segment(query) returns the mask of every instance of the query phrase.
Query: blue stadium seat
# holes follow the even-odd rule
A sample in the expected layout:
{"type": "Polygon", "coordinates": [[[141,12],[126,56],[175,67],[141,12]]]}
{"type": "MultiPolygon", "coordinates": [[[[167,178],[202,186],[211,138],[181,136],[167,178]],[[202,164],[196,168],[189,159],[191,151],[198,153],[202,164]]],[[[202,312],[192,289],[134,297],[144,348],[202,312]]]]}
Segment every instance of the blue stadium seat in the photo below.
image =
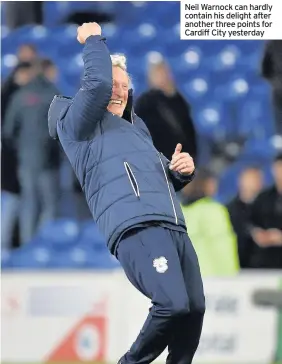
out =
{"type": "Polygon", "coordinates": [[[58,49],[59,47],[59,43],[54,34],[54,30],[41,26],[28,25],[17,29],[14,31],[9,33],[4,37],[2,39],[2,55],[16,54],[19,47],[24,44],[31,44],[35,46],[39,54],[44,57],[51,58],[56,58],[58,49]]]}
{"type": "Polygon", "coordinates": [[[127,58],[127,62],[128,70],[136,89],[136,84],[141,84],[147,81],[147,59],[144,57],[141,58],[142,62],[142,64],[140,64],[140,57],[136,57],[130,54],[127,58]],[[140,65],[140,67],[137,66],[140,65]]]}
{"type": "Polygon", "coordinates": [[[195,40],[192,44],[198,47],[202,50],[204,57],[209,57],[214,56],[218,54],[225,48],[230,44],[230,41],[223,40],[219,41],[212,42],[209,40],[195,40]]]}
{"type": "Polygon", "coordinates": [[[179,22],[180,6],[180,2],[176,1],[171,1],[167,2],[165,7],[161,2],[149,2],[150,6],[151,7],[149,16],[153,18],[151,19],[160,25],[165,28],[170,28],[170,29],[174,26],[179,22]],[[155,14],[155,18],[154,19],[153,14],[155,14]]]}
{"type": "Polygon", "coordinates": [[[17,49],[21,44],[25,43],[30,42],[30,38],[26,37],[26,35],[30,29],[33,29],[34,25],[30,25],[22,27],[16,29],[11,32],[7,32],[7,31],[3,34],[1,36],[1,50],[2,54],[12,53],[16,53],[17,49]]]}
{"type": "Polygon", "coordinates": [[[258,138],[267,138],[273,135],[274,130],[273,126],[273,116],[271,106],[267,97],[254,97],[250,96],[247,100],[238,104],[237,112],[238,128],[239,133],[246,136],[258,138]]]}
{"type": "Polygon", "coordinates": [[[238,47],[240,49],[243,54],[247,55],[251,54],[259,49],[262,50],[263,48],[264,42],[257,40],[233,40],[232,43],[238,47]]]}
{"type": "Polygon", "coordinates": [[[2,249],[1,254],[1,269],[5,270],[7,269],[11,269],[13,267],[12,262],[12,258],[11,260],[12,253],[9,251],[3,251],[2,249]]]}
{"type": "Polygon", "coordinates": [[[276,153],[276,149],[271,141],[271,137],[267,139],[249,139],[246,143],[245,147],[242,153],[242,157],[246,160],[250,160],[256,162],[260,161],[264,163],[270,164],[274,157],[276,153]]]}
{"type": "Polygon", "coordinates": [[[65,59],[75,55],[82,52],[83,48],[83,47],[77,40],[77,26],[73,25],[67,25],[69,26],[55,27],[52,39],[59,39],[54,42],[57,44],[58,57],[60,57],[65,60],[65,59]]]}
{"type": "Polygon", "coordinates": [[[97,225],[94,223],[95,222],[91,220],[86,222],[81,225],[81,234],[79,242],[79,246],[85,245],[85,244],[90,246],[96,249],[97,250],[105,250],[106,248],[106,241],[104,237],[103,237],[98,229],[97,225]]]}
{"type": "Polygon", "coordinates": [[[116,258],[112,256],[108,250],[96,250],[89,246],[83,245],[85,246],[78,246],[74,248],[66,249],[55,254],[52,257],[49,264],[50,268],[55,269],[111,269],[120,267],[120,265],[116,258]]]}
{"type": "Polygon", "coordinates": [[[59,75],[56,85],[58,89],[60,94],[70,97],[74,97],[80,87],[80,80],[77,78],[75,78],[75,82],[73,81],[73,77],[70,78],[66,76],[60,72],[59,75]]]}
{"type": "Polygon", "coordinates": [[[199,107],[199,109],[194,110],[194,116],[195,126],[198,132],[202,135],[212,139],[219,139],[224,137],[226,132],[225,129],[225,124],[228,117],[228,112],[224,104],[216,102],[210,102],[206,104],[199,107]]]}
{"type": "Polygon", "coordinates": [[[257,50],[250,54],[246,54],[238,60],[238,66],[245,69],[245,70],[257,73],[258,74],[260,73],[261,69],[261,63],[263,55],[261,49],[257,49],[257,50]]]}
{"type": "MultiPolygon", "coordinates": [[[[219,78],[219,83],[215,85],[214,90],[214,97],[215,99],[219,99],[223,101],[231,101],[231,100],[235,101],[239,99],[246,99],[250,91],[251,84],[250,84],[249,80],[242,75],[239,74],[238,76],[234,75],[225,82],[220,83],[220,79],[219,78]]],[[[216,75],[213,76],[216,78],[216,75]]]]}
{"type": "Polygon", "coordinates": [[[99,269],[111,269],[120,268],[120,264],[116,258],[112,255],[111,255],[109,251],[104,250],[99,252],[93,257],[93,261],[91,265],[92,268],[99,269]]]}
{"type": "Polygon", "coordinates": [[[136,58],[142,56],[149,51],[154,50],[160,49],[157,36],[158,32],[157,28],[154,24],[145,22],[134,28],[135,29],[127,28],[124,29],[124,40],[123,38],[124,47],[126,47],[127,51],[126,53],[133,54],[136,58]]]}
{"type": "Polygon", "coordinates": [[[177,57],[171,56],[168,59],[169,63],[171,66],[172,70],[175,75],[178,80],[179,78],[179,84],[186,82],[192,77],[197,78],[199,73],[203,74],[207,79],[208,75],[207,70],[202,67],[202,50],[197,47],[191,46],[184,49],[186,50],[177,57]]]}
{"type": "Polygon", "coordinates": [[[81,269],[89,267],[89,262],[91,262],[93,254],[93,250],[82,248],[77,247],[73,248],[67,248],[58,252],[52,256],[50,263],[50,268],[55,269],[81,269]]]}
{"type": "Polygon", "coordinates": [[[107,41],[107,45],[108,45],[111,52],[111,53],[115,52],[115,48],[113,47],[119,47],[120,45],[120,40],[123,32],[123,28],[122,27],[118,27],[116,24],[112,23],[105,23],[107,24],[102,24],[102,33],[105,37],[107,41]]]}
{"type": "MultiPolygon", "coordinates": [[[[116,9],[117,13],[116,19],[118,26],[123,25],[134,25],[139,24],[145,21],[151,23],[155,23],[156,25],[160,23],[160,15],[159,11],[162,4],[155,2],[135,2],[120,2],[116,9]]],[[[177,14],[176,17],[177,19],[177,14]]]]}
{"type": "Polygon", "coordinates": [[[11,265],[13,269],[45,269],[49,267],[50,263],[51,257],[55,255],[49,248],[45,247],[33,247],[28,244],[24,247],[20,248],[16,250],[11,253],[11,265]]]}
{"type": "Polygon", "coordinates": [[[226,46],[216,54],[211,57],[207,57],[203,58],[205,59],[204,65],[212,71],[222,72],[228,70],[236,70],[239,60],[242,56],[242,55],[239,48],[234,45],[230,44],[226,46]]]}
{"type": "Polygon", "coordinates": [[[39,51],[45,50],[47,57],[47,51],[49,55],[51,48],[56,47],[57,43],[51,42],[50,39],[52,36],[52,31],[48,28],[38,25],[37,26],[33,25],[29,25],[19,28],[8,34],[8,36],[3,39],[3,47],[6,53],[7,51],[15,53],[20,45],[28,43],[36,46],[39,51]]]}
{"type": "Polygon", "coordinates": [[[188,46],[193,46],[193,41],[188,43],[187,41],[180,41],[180,26],[179,19],[178,21],[174,26],[168,27],[163,27],[162,34],[161,32],[162,35],[159,39],[160,45],[163,47],[162,52],[168,57],[177,57],[184,53],[188,46]]]}
{"type": "Polygon", "coordinates": [[[46,224],[41,228],[36,236],[36,240],[39,240],[43,243],[55,249],[65,249],[76,244],[79,238],[80,234],[80,229],[77,221],[70,219],[62,219],[64,218],[52,221],[46,224]]]}
{"type": "Polygon", "coordinates": [[[61,58],[59,62],[58,61],[58,66],[61,72],[62,76],[67,83],[72,86],[77,90],[80,88],[81,84],[81,78],[83,75],[83,62],[81,53],[77,53],[72,56],[67,58],[68,57],[61,58]]]}
{"type": "MultiPolygon", "coordinates": [[[[203,103],[207,102],[210,97],[210,92],[212,92],[212,89],[207,76],[203,74],[194,75],[196,76],[190,78],[189,81],[186,82],[182,84],[182,87],[180,87],[184,94],[192,105],[192,106],[196,106],[197,103],[201,107],[203,103]]],[[[178,83],[180,84],[180,79],[178,83]]]]}

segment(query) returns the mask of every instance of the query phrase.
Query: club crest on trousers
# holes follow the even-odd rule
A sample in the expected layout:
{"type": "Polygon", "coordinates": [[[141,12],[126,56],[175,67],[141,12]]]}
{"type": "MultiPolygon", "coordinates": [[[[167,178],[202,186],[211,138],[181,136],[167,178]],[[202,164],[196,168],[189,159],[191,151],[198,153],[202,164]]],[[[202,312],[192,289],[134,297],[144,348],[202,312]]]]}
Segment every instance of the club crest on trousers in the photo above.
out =
{"type": "Polygon", "coordinates": [[[157,269],[155,270],[159,273],[165,273],[167,271],[168,267],[168,261],[164,256],[160,256],[162,257],[156,258],[153,261],[153,267],[157,269]]]}

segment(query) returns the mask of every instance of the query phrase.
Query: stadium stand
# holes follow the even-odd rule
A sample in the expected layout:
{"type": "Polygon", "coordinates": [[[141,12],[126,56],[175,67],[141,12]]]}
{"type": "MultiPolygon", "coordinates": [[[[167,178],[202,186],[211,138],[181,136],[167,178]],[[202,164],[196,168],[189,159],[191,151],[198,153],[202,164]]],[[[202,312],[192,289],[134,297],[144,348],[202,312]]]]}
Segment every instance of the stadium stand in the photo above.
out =
{"type": "MultiPolygon", "coordinates": [[[[137,96],[146,89],[146,59],[151,52],[161,52],[168,60],[174,72],[176,81],[181,91],[191,104],[196,128],[199,135],[215,142],[220,139],[235,136],[248,138],[241,155],[234,165],[223,173],[219,186],[218,199],[225,202],[236,194],[236,175],[246,165],[253,162],[260,163],[266,171],[268,184],[271,180],[269,166],[275,150],[271,138],[273,134],[269,87],[259,74],[259,68],[263,47],[263,41],[179,41],[179,2],[169,2],[165,7],[159,2],[65,2],[48,1],[44,3],[44,25],[28,25],[10,32],[5,25],[5,17],[2,13],[1,41],[2,45],[1,68],[2,81],[7,77],[16,64],[16,51],[21,44],[30,43],[34,44],[42,55],[46,55],[54,61],[59,70],[58,88],[62,94],[73,96],[78,88],[82,71],[81,46],[76,39],[76,24],[62,24],[63,20],[76,11],[101,11],[114,17],[114,22],[101,25],[111,52],[125,52],[128,58],[129,71],[133,76],[133,85],[137,96]]],[[[30,243],[15,252],[2,254],[2,268],[26,268],[30,269],[47,268],[105,268],[105,269],[118,267],[117,261],[110,256],[94,224],[90,222],[79,224],[72,220],[62,219],[42,228],[30,243]]]]}

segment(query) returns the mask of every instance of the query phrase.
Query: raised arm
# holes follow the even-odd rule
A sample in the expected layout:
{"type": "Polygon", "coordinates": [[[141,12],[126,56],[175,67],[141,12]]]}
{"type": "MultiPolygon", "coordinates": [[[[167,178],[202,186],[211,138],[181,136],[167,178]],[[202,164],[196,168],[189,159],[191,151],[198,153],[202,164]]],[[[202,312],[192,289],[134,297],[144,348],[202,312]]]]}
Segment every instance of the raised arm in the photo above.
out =
{"type": "Polygon", "coordinates": [[[78,40],[81,44],[85,44],[83,52],[84,72],[80,89],[72,101],[67,103],[67,107],[60,111],[60,115],[54,119],[58,120],[57,127],[63,129],[73,140],[86,140],[92,135],[98,122],[102,119],[106,110],[111,97],[112,89],[112,64],[109,52],[101,35],[101,27],[96,23],[87,23],[78,28],[78,40]]]}

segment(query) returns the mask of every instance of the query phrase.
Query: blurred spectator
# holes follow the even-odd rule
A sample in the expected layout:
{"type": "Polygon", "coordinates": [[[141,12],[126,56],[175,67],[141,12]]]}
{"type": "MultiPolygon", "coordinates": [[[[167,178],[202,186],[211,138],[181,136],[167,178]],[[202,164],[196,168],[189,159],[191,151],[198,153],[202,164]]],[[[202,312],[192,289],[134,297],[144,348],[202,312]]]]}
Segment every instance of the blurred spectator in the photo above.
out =
{"type": "MultiPolygon", "coordinates": [[[[12,245],[12,239],[18,217],[20,187],[17,174],[18,165],[16,152],[11,142],[7,142],[4,138],[1,138],[2,146],[1,171],[1,190],[5,197],[3,201],[2,208],[3,208],[1,222],[1,249],[9,249],[12,245]]],[[[28,83],[32,79],[33,73],[32,64],[27,62],[23,62],[18,64],[13,73],[2,86],[1,93],[1,123],[3,128],[8,105],[12,97],[17,90],[28,83]]]]}
{"type": "Polygon", "coordinates": [[[18,48],[17,55],[19,62],[31,62],[35,61],[38,57],[37,51],[35,46],[31,44],[23,44],[18,48]]]}
{"type": "Polygon", "coordinates": [[[26,85],[31,79],[33,72],[33,68],[30,62],[24,61],[26,62],[20,62],[15,68],[12,73],[3,84],[1,88],[1,112],[2,124],[6,113],[7,107],[12,95],[22,86],[26,85]]]}
{"type": "MultiPolygon", "coordinates": [[[[239,264],[236,246],[236,238],[230,220],[228,212],[225,206],[214,200],[212,196],[216,193],[217,187],[217,180],[213,173],[208,170],[200,170],[192,183],[194,186],[194,199],[189,198],[189,202],[183,200],[182,206],[183,212],[189,231],[189,235],[197,253],[201,270],[203,276],[226,276],[236,274],[239,269],[239,264]]],[[[184,197],[186,193],[186,187],[183,190],[184,197]]]]}
{"type": "Polygon", "coordinates": [[[276,158],[273,164],[273,173],[275,182],[274,186],[268,188],[259,194],[252,206],[251,213],[252,236],[257,245],[253,253],[251,260],[252,266],[256,268],[275,269],[282,269],[282,153],[276,157],[276,158]]]}
{"type": "Polygon", "coordinates": [[[29,81],[31,77],[31,73],[33,72],[32,66],[32,62],[36,61],[38,56],[36,49],[33,45],[29,44],[24,44],[18,48],[17,56],[18,60],[18,64],[5,81],[2,85],[1,90],[1,109],[2,127],[3,125],[3,121],[6,111],[7,106],[13,93],[20,87],[24,85],[29,81]]]}
{"type": "Polygon", "coordinates": [[[7,26],[11,29],[13,29],[29,24],[42,24],[43,14],[43,1],[5,1],[5,13],[7,26]]]}
{"type": "Polygon", "coordinates": [[[58,71],[56,65],[49,59],[43,59],[42,58],[41,63],[42,72],[45,77],[48,80],[53,83],[56,83],[58,74],[58,71]]]}
{"type": "Polygon", "coordinates": [[[276,133],[282,137],[282,61],[281,63],[282,55],[282,40],[272,40],[267,42],[263,58],[262,65],[262,75],[268,80],[272,87],[273,101],[276,129],[276,133]]]}
{"type": "Polygon", "coordinates": [[[14,144],[16,149],[19,163],[18,174],[20,184],[21,192],[20,225],[20,235],[21,243],[25,243],[31,239],[36,230],[38,223],[42,223],[56,217],[58,197],[58,189],[59,147],[57,143],[49,137],[47,121],[48,109],[53,98],[58,92],[54,85],[40,72],[38,74],[38,66],[33,66],[33,79],[15,93],[12,98],[7,110],[3,132],[4,136],[10,144],[14,144]],[[40,219],[38,219],[40,210],[40,219]]]}
{"type": "Polygon", "coordinates": [[[152,136],[153,141],[157,149],[170,159],[178,142],[183,145],[183,151],[188,153],[195,159],[197,156],[197,146],[195,129],[193,123],[190,113],[190,106],[177,89],[168,65],[162,58],[155,63],[151,62],[149,64],[148,74],[150,90],[142,94],[136,103],[135,111],[137,115],[143,119],[147,126],[152,136]]]}
{"type": "Polygon", "coordinates": [[[239,258],[241,268],[251,268],[251,260],[255,244],[251,236],[249,223],[252,204],[255,199],[263,187],[263,175],[260,169],[254,167],[250,167],[243,170],[239,176],[238,185],[238,195],[227,205],[234,230],[237,236],[237,242],[239,258]]]}

